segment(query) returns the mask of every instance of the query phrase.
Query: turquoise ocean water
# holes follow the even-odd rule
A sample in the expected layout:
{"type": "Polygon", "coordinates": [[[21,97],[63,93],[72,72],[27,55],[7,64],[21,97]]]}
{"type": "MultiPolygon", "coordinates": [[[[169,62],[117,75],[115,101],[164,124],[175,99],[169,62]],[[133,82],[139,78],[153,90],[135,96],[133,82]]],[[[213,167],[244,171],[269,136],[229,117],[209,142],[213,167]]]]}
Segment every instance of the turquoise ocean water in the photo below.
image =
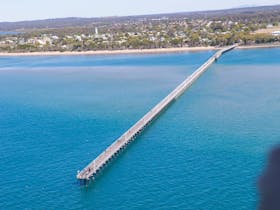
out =
{"type": "Polygon", "coordinates": [[[103,150],[201,64],[215,52],[210,52],[152,55],[26,57],[0,57],[0,209],[91,209],[102,210],[113,209],[188,209],[193,210],[256,209],[258,200],[256,185],[270,148],[280,142],[279,126],[280,122],[280,49],[256,49],[254,50],[236,50],[227,54],[196,82],[194,86],[177,101],[157,120],[121,155],[87,188],[80,188],[75,179],[76,173],[97,156],[103,150]]]}

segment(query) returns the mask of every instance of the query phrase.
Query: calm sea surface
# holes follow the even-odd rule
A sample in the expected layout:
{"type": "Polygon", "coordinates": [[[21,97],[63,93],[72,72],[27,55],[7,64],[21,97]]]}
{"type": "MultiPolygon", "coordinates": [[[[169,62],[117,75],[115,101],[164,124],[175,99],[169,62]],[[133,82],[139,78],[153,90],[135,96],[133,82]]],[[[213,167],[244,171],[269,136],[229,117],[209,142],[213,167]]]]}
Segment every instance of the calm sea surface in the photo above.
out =
{"type": "Polygon", "coordinates": [[[266,160],[266,156],[271,147],[280,142],[280,49],[258,49],[254,50],[236,50],[227,54],[217,63],[157,120],[117,159],[88,188],[80,188],[75,180],[76,173],[93,159],[201,64],[215,52],[210,52],[154,55],[87,56],[61,57],[0,57],[0,209],[92,209],[96,210],[157,209],[223,210],[228,209],[256,209],[258,201],[256,184],[266,160]]]}

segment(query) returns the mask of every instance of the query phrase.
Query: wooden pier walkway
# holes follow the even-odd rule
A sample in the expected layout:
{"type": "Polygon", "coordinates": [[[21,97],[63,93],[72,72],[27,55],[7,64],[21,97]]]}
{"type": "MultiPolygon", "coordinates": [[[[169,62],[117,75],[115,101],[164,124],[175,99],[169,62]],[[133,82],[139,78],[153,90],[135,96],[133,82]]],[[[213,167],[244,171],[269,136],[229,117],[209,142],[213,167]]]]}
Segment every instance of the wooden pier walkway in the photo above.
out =
{"type": "Polygon", "coordinates": [[[175,100],[188,88],[217,60],[225,53],[237,47],[237,45],[231,45],[233,46],[226,47],[218,51],[199,68],[178,86],[168,95],[153,108],[137,122],[130,128],[121,136],[107,148],[95,159],[89,164],[81,171],[78,171],[77,178],[82,185],[87,184],[90,179],[92,178],[107,164],[122,150],[131,142],[135,140],[136,136],[140,134],[146,127],[150,123],[165,109],[175,100]]]}

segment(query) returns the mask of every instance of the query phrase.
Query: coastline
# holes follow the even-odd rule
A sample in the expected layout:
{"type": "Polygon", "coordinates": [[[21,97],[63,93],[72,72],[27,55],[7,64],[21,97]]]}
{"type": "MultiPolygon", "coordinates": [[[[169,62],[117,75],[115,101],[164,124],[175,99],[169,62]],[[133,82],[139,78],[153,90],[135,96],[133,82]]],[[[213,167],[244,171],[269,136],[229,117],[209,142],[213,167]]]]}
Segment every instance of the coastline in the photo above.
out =
{"type": "Polygon", "coordinates": [[[237,47],[237,49],[251,49],[266,48],[276,48],[280,47],[280,43],[275,43],[273,44],[262,44],[250,45],[246,46],[248,45],[242,45],[237,47]]]}
{"type": "Polygon", "coordinates": [[[130,54],[159,54],[170,53],[191,52],[205,51],[212,50],[217,50],[220,48],[214,47],[183,47],[181,48],[170,48],[150,49],[136,49],[116,50],[108,50],[88,51],[79,51],[81,52],[75,51],[69,51],[61,52],[57,51],[37,52],[28,52],[16,53],[0,52],[0,56],[52,56],[59,56],[90,55],[109,55],[130,54]]]}
{"type": "MultiPolygon", "coordinates": [[[[17,52],[13,53],[5,52],[0,52],[0,57],[17,56],[65,56],[86,55],[111,55],[132,54],[159,54],[170,53],[191,52],[205,51],[214,50],[218,50],[221,48],[217,47],[213,47],[209,46],[211,47],[193,47],[171,48],[149,49],[137,49],[115,50],[109,50],[87,51],[67,51],[63,52],[57,51],[35,52],[21,52],[17,53],[17,52]]],[[[280,47],[280,43],[269,44],[249,45],[247,46],[243,45],[237,47],[237,49],[247,49],[268,48],[275,48],[280,47]]]]}

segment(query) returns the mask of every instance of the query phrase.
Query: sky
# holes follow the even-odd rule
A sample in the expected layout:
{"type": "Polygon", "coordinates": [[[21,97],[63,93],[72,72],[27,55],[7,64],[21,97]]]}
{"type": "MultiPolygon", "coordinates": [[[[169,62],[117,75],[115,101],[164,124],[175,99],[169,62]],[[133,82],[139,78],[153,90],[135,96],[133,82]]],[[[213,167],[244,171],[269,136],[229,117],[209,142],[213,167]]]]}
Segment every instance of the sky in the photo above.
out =
{"type": "Polygon", "coordinates": [[[69,17],[93,17],[116,16],[138,15],[145,14],[151,14],[166,13],[190,11],[209,10],[230,8],[234,8],[247,5],[269,5],[280,4],[279,0],[0,0],[0,22],[29,20],[54,18],[69,17]]]}

